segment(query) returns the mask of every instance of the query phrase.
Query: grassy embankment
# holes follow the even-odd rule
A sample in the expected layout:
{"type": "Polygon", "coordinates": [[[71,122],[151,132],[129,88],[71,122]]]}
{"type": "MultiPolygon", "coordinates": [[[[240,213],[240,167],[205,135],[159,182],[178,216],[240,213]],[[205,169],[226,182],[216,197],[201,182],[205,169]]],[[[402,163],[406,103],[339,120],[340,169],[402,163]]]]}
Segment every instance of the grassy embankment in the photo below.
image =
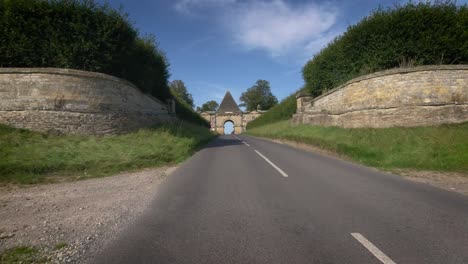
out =
{"type": "Polygon", "coordinates": [[[104,136],[52,135],[11,128],[0,124],[0,184],[12,183],[21,184],[28,184],[78,179],[103,176],[124,171],[129,171],[149,167],[153,167],[176,164],[186,159],[214,136],[207,128],[184,123],[167,125],[150,129],[144,129],[134,132],[120,135],[104,136]]]}
{"type": "Polygon", "coordinates": [[[324,127],[308,125],[291,126],[288,121],[282,121],[275,123],[251,129],[246,133],[255,136],[276,139],[282,139],[309,144],[344,155],[363,164],[387,170],[400,169],[432,170],[437,171],[450,171],[468,173],[468,123],[427,127],[400,128],[402,127],[376,129],[370,128],[362,128],[348,129],[336,127],[324,127]]]}

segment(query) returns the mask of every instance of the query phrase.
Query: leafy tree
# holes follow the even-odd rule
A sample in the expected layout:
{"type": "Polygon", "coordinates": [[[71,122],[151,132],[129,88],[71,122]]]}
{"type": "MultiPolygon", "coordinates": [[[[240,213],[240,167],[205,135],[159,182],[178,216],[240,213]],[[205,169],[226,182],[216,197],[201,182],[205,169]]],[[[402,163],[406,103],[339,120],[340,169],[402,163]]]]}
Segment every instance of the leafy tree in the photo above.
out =
{"type": "Polygon", "coordinates": [[[219,105],[216,101],[212,100],[207,102],[202,105],[200,110],[203,111],[216,111],[219,105]]]}
{"type": "Polygon", "coordinates": [[[254,85],[245,92],[241,94],[240,100],[242,103],[238,106],[246,107],[247,111],[257,110],[258,106],[262,110],[267,110],[269,109],[278,103],[277,98],[273,95],[271,91],[269,82],[265,80],[258,80],[255,85],[254,85]]]}
{"type": "Polygon", "coordinates": [[[194,107],[194,103],[192,95],[189,93],[183,81],[181,80],[175,80],[171,82],[170,81],[169,86],[170,90],[172,94],[180,99],[186,103],[192,108],[194,107]]]}

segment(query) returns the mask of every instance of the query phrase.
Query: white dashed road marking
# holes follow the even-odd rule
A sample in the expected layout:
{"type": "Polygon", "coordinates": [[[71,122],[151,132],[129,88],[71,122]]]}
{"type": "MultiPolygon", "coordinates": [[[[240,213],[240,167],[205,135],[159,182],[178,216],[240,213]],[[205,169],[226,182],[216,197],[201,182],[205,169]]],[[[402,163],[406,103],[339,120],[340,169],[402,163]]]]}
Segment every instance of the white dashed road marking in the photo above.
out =
{"type": "Polygon", "coordinates": [[[235,138],[239,140],[244,144],[248,146],[251,146],[249,144],[240,138],[236,136],[234,136],[235,138]]]}
{"type": "Polygon", "coordinates": [[[272,162],[266,157],[259,152],[259,151],[256,150],[254,151],[264,159],[281,174],[283,175],[281,176],[288,177],[288,175],[282,170],[272,162]]]}
{"type": "Polygon", "coordinates": [[[378,259],[383,263],[386,264],[396,264],[396,263],[381,251],[361,234],[359,233],[351,233],[352,236],[357,240],[368,250],[378,259]]]}

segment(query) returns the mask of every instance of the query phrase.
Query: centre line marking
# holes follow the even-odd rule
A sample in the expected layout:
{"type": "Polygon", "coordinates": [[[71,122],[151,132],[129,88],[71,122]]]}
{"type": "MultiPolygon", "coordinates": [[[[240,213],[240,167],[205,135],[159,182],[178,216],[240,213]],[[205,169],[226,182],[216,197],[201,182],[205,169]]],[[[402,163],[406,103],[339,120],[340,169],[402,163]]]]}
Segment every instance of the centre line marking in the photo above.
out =
{"type": "Polygon", "coordinates": [[[264,159],[281,174],[283,175],[281,176],[288,177],[288,175],[282,170],[272,162],[266,157],[259,152],[259,151],[256,150],[254,151],[264,159]]]}
{"type": "Polygon", "coordinates": [[[251,146],[249,144],[240,138],[236,136],[234,136],[235,138],[241,141],[243,141],[241,142],[248,146],[251,146]]]}
{"type": "Polygon", "coordinates": [[[381,251],[361,234],[359,233],[351,233],[352,236],[357,240],[368,250],[378,259],[383,263],[386,264],[396,264],[396,263],[381,251]]]}

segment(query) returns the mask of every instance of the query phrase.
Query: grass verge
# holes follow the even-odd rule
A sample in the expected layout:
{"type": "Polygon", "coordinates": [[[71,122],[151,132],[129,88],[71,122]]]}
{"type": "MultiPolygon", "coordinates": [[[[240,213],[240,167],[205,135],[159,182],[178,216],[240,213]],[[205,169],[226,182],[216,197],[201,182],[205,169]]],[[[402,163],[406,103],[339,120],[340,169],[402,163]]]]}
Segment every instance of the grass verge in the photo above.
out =
{"type": "Polygon", "coordinates": [[[129,171],[149,167],[154,167],[179,163],[189,157],[201,146],[215,136],[206,128],[185,123],[178,124],[169,124],[154,128],[141,130],[127,134],[106,136],[53,135],[12,128],[0,124],[0,184],[12,183],[19,184],[30,184],[104,176],[123,171],[129,171]]]}
{"type": "Polygon", "coordinates": [[[344,155],[366,165],[388,170],[397,169],[408,169],[461,172],[468,173],[468,123],[427,127],[421,127],[405,128],[401,127],[387,128],[356,128],[350,129],[335,127],[326,127],[307,125],[291,126],[287,120],[247,130],[246,134],[268,138],[289,140],[309,144],[344,155]]]}
{"type": "Polygon", "coordinates": [[[47,263],[47,259],[43,257],[40,256],[39,252],[36,248],[28,247],[14,247],[16,248],[9,249],[0,254],[0,264],[5,264],[22,263],[26,264],[33,263],[37,264],[40,263],[47,263]]]}

